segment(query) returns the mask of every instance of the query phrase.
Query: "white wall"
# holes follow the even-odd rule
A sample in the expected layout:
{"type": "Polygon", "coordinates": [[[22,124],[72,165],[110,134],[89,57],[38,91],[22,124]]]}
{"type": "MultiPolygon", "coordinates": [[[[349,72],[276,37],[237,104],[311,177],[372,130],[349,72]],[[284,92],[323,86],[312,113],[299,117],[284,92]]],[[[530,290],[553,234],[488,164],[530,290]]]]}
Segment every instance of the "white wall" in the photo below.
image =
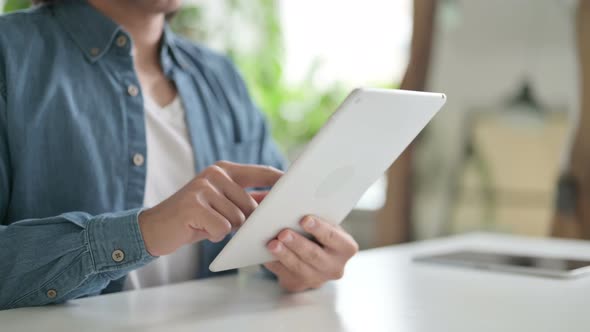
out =
{"type": "Polygon", "coordinates": [[[314,59],[321,59],[323,66],[320,77],[320,83],[340,82],[350,87],[354,86],[400,82],[408,57],[408,48],[411,35],[411,1],[407,0],[392,1],[388,0],[329,0],[315,1],[307,0],[297,1],[281,0],[281,18],[284,26],[287,60],[287,76],[290,81],[300,80],[314,59]]]}

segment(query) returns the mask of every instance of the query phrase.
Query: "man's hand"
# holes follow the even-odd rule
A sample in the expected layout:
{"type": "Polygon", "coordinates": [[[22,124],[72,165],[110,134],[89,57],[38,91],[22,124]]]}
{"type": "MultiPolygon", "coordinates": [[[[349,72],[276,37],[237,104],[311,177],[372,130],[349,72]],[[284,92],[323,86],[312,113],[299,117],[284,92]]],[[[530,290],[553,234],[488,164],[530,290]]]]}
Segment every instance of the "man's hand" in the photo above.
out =
{"type": "Polygon", "coordinates": [[[175,251],[183,245],[206,239],[215,242],[220,241],[234,229],[240,227],[257,206],[257,202],[264,197],[260,194],[250,194],[244,189],[251,187],[270,187],[282,176],[282,172],[272,167],[253,165],[244,165],[227,162],[219,162],[207,168],[178,192],[158,205],[142,212],[139,216],[139,224],[146,248],[151,255],[158,256],[169,254],[175,251]]]}
{"type": "Polygon", "coordinates": [[[312,241],[292,230],[286,229],[280,232],[277,237],[268,243],[267,248],[279,261],[266,263],[265,267],[275,274],[278,278],[281,286],[288,291],[296,292],[319,287],[329,280],[336,280],[342,277],[345,265],[350,258],[358,252],[358,245],[353,238],[340,227],[321,220],[315,217],[307,216],[300,222],[304,230],[315,237],[319,244],[312,241]]]}

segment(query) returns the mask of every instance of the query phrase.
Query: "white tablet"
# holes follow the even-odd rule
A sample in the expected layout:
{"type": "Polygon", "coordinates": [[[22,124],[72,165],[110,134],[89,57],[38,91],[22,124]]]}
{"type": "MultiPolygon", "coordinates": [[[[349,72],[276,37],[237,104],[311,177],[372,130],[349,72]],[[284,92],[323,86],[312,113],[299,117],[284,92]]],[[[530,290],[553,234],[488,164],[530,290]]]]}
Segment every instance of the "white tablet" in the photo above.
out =
{"type": "Polygon", "coordinates": [[[446,100],[445,94],[395,90],[362,88],[353,90],[283,176],[210,265],[210,270],[214,272],[268,262],[275,260],[265,245],[282,230],[288,228],[304,233],[298,223],[305,215],[315,215],[334,223],[340,223],[352,209],[364,193],[388,168],[441,108],[446,100]]]}

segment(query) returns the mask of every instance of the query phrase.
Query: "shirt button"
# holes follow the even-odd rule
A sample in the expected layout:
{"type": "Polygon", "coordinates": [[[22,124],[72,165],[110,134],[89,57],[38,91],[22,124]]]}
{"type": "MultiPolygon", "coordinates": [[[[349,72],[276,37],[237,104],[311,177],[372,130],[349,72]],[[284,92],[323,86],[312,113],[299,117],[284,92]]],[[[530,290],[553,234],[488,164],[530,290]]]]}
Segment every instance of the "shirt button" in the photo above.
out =
{"type": "Polygon", "coordinates": [[[126,46],[127,42],[127,37],[123,35],[120,35],[116,40],[116,44],[118,47],[122,47],[126,46]]]}
{"type": "Polygon", "coordinates": [[[54,289],[49,289],[46,294],[48,298],[52,299],[56,298],[57,294],[57,291],[54,289]]]}
{"type": "Polygon", "coordinates": [[[143,155],[139,153],[135,153],[133,157],[133,162],[135,166],[139,166],[138,167],[143,165],[145,161],[145,159],[143,155]]]}
{"type": "Polygon", "coordinates": [[[98,48],[91,48],[90,50],[90,54],[93,56],[97,56],[100,52],[100,49],[98,48]]]}
{"type": "Polygon", "coordinates": [[[133,85],[129,85],[127,91],[130,96],[134,97],[138,95],[139,91],[138,87],[132,84],[133,85]]]}
{"type": "Polygon", "coordinates": [[[117,249],[112,252],[112,257],[113,261],[117,262],[118,263],[123,261],[125,257],[124,251],[117,249]]]}

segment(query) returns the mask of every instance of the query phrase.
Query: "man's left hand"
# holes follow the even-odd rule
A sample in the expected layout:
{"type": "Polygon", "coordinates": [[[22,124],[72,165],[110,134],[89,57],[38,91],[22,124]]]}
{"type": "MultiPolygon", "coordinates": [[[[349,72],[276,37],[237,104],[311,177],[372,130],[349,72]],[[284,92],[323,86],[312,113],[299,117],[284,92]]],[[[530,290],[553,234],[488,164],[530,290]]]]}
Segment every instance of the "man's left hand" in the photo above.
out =
{"type": "Polygon", "coordinates": [[[264,266],[278,277],[279,283],[286,291],[296,292],[320,287],[329,280],[340,279],[343,275],[345,265],[350,258],[358,252],[358,245],[349,233],[343,230],[340,226],[331,224],[316,217],[308,216],[301,221],[302,228],[314,237],[318,243],[312,241],[290,229],[285,229],[278,234],[277,238],[270,241],[267,246],[268,249],[278,261],[264,264],[264,266]]]}

